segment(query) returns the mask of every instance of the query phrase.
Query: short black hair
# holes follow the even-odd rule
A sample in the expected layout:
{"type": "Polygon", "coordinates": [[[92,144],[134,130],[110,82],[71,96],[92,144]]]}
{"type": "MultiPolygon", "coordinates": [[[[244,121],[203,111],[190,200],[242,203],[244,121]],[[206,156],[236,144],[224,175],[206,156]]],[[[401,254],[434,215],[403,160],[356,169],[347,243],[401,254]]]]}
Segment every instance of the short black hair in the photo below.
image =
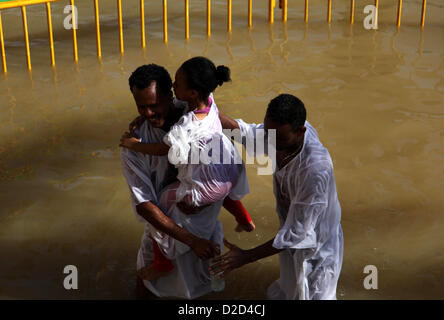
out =
{"type": "Polygon", "coordinates": [[[225,82],[231,81],[230,69],[228,67],[221,65],[216,67],[212,61],[205,57],[199,56],[190,59],[184,62],[181,67],[186,77],[187,86],[189,89],[198,91],[201,99],[205,101],[214,90],[225,82]]]}
{"type": "Polygon", "coordinates": [[[306,120],[306,110],[304,105],[302,101],[296,97],[290,94],[280,94],[280,95],[271,100],[267,108],[266,117],[278,124],[290,124],[293,132],[297,130],[302,126],[303,126],[306,120]]]}
{"type": "Polygon", "coordinates": [[[157,86],[164,95],[167,96],[171,94],[172,84],[172,80],[170,75],[167,70],[163,67],[155,64],[150,64],[146,65],[143,65],[139,67],[133,72],[129,78],[129,82],[130,90],[132,91],[135,85],[137,89],[142,90],[150,86],[153,81],[156,81],[157,86]]]}

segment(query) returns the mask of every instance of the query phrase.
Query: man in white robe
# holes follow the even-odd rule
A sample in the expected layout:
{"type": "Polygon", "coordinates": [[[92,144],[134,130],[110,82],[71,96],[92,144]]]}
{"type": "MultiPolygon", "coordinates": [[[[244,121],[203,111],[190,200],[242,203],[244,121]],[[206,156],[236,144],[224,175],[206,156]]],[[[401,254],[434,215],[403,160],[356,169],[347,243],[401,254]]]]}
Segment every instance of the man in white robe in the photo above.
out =
{"type": "MultiPolygon", "coordinates": [[[[150,281],[143,280],[144,286],[159,297],[169,296],[192,299],[211,292],[211,285],[209,271],[209,258],[220,252],[222,245],[223,232],[221,222],[217,219],[222,204],[222,200],[204,208],[193,208],[174,205],[167,212],[163,212],[160,207],[161,192],[168,184],[174,181],[176,173],[169,163],[167,156],[151,156],[136,152],[122,147],[121,156],[123,172],[129,186],[133,208],[139,221],[147,222],[137,260],[137,269],[140,270],[153,264],[154,258],[152,238],[155,238],[159,246],[175,266],[172,274],[150,281]]],[[[143,143],[154,143],[161,142],[164,136],[170,128],[184,113],[184,106],[172,97],[172,82],[170,76],[164,68],[153,64],[140,67],[129,78],[130,88],[132,92],[141,117],[135,120],[130,127],[137,123],[135,130],[123,136],[132,134],[140,138],[143,143]]],[[[232,192],[240,194],[246,191],[245,184],[239,184],[238,188],[233,188],[232,192]]],[[[138,282],[142,281],[139,277],[138,282]]]]}
{"type": "Polygon", "coordinates": [[[244,139],[255,140],[257,131],[261,129],[267,131],[271,129],[276,130],[276,160],[276,167],[273,177],[274,194],[276,199],[276,208],[280,223],[280,227],[275,237],[262,245],[250,250],[243,250],[225,240],[223,241],[230,251],[218,259],[218,263],[211,270],[216,274],[223,272],[224,276],[232,270],[246,264],[274,254],[279,253],[280,267],[280,277],[268,288],[267,295],[269,299],[305,299],[336,299],[336,288],[342,265],[343,249],[343,235],[340,223],[341,209],[338,199],[331,158],[328,151],[320,142],[316,131],[306,120],[306,111],[302,102],[292,95],[284,94],[277,97],[270,102],[263,124],[248,124],[241,120],[234,120],[221,114],[222,127],[229,129],[239,128],[244,139]]]}

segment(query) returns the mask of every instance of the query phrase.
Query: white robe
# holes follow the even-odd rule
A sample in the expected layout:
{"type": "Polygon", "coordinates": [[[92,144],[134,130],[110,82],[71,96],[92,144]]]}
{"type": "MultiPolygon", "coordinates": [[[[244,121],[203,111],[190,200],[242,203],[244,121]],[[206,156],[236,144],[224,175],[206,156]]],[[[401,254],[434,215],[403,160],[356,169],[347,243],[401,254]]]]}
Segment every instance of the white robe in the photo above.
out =
{"type": "MultiPolygon", "coordinates": [[[[322,145],[314,128],[306,121],[306,129],[303,148],[300,153],[282,168],[273,173],[273,183],[276,202],[276,208],[280,223],[280,227],[274,239],[273,247],[284,250],[280,252],[280,278],[270,285],[267,294],[269,299],[298,299],[302,300],[323,299],[336,299],[336,288],[342,265],[343,251],[343,235],[340,223],[341,215],[341,209],[338,199],[333,170],[333,164],[327,149],[322,145]]],[[[237,120],[243,136],[252,139],[256,138],[256,130],[264,128],[263,124],[248,124],[241,120],[237,120]]]]}
{"type": "Polygon", "coordinates": [[[222,127],[219,117],[219,111],[211,93],[211,100],[210,111],[204,119],[199,120],[193,112],[186,112],[163,138],[163,142],[170,146],[169,155],[169,161],[175,163],[178,170],[178,178],[180,184],[176,191],[178,201],[182,200],[185,196],[189,196],[189,203],[195,206],[201,206],[218,201],[229,195],[234,200],[240,200],[246,193],[237,194],[231,190],[236,185],[243,185],[248,190],[248,184],[242,159],[228,139],[222,132],[222,127]]]}
{"type": "MultiPolygon", "coordinates": [[[[172,260],[175,267],[172,274],[152,281],[144,281],[144,285],[152,292],[159,297],[171,296],[188,299],[192,299],[211,292],[211,283],[208,269],[209,261],[201,261],[188,246],[158,231],[147,223],[142,239],[137,259],[137,269],[152,265],[154,258],[151,237],[155,238],[160,248],[168,258],[172,260]]],[[[129,186],[134,211],[139,221],[147,222],[137,214],[136,207],[140,203],[151,201],[162,209],[161,191],[172,181],[168,181],[173,169],[169,164],[167,156],[153,156],[141,154],[122,147],[121,157],[123,172],[129,186]]],[[[192,215],[185,215],[174,204],[165,214],[174,220],[177,224],[196,236],[217,242],[223,249],[223,231],[221,222],[217,219],[223,200],[221,200],[204,209],[200,213],[192,215]]],[[[145,121],[137,132],[143,143],[153,143],[162,142],[166,132],[161,129],[152,127],[145,121]]],[[[241,177],[229,194],[233,199],[240,198],[249,192],[244,165],[241,177]]],[[[234,148],[231,142],[224,135],[224,144],[230,144],[234,148]]]]}

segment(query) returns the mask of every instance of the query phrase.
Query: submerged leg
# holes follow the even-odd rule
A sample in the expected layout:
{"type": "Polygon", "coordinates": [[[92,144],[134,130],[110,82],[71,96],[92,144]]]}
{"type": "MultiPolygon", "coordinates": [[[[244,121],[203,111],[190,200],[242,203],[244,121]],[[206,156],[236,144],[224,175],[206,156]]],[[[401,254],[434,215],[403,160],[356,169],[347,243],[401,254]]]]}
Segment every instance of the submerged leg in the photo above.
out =
{"type": "Polygon", "coordinates": [[[163,255],[158,246],[155,240],[151,240],[153,241],[154,261],[152,265],[143,268],[138,270],[138,275],[141,279],[150,281],[158,278],[166,276],[172,273],[174,269],[173,263],[163,255]]]}

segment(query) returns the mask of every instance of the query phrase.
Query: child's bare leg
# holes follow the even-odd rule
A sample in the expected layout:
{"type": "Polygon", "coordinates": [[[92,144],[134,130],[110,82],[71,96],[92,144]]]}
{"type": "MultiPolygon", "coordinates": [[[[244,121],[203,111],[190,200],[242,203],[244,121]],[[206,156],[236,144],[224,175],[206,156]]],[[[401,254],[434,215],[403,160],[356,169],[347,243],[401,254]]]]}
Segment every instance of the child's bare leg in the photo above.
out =
{"type": "Polygon", "coordinates": [[[236,232],[240,232],[245,231],[250,232],[254,230],[255,229],[255,225],[252,220],[247,224],[242,224],[238,223],[235,229],[236,232]]]}
{"type": "Polygon", "coordinates": [[[255,225],[247,211],[240,200],[233,200],[227,196],[224,200],[223,205],[225,209],[235,216],[236,220],[239,223],[235,229],[236,232],[246,231],[249,232],[253,231],[255,229],[255,225]]]}
{"type": "Polygon", "coordinates": [[[137,272],[139,277],[144,280],[151,281],[159,278],[164,277],[172,273],[174,269],[173,269],[169,271],[163,271],[159,270],[154,267],[154,264],[151,265],[138,270],[137,272]]]}

